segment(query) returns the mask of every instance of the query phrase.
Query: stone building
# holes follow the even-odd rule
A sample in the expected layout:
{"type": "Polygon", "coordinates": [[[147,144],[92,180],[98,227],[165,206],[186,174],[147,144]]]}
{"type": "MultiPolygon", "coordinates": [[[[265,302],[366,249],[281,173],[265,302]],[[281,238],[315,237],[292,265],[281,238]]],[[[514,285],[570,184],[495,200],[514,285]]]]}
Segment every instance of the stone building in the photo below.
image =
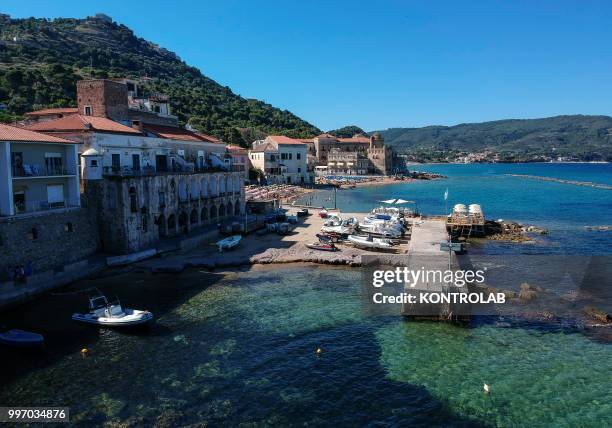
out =
{"type": "Polygon", "coordinates": [[[98,216],[99,232],[103,251],[120,254],[136,252],[154,245],[164,238],[191,233],[196,229],[208,225],[216,225],[221,221],[235,217],[240,218],[245,212],[245,198],[243,181],[240,173],[173,173],[142,177],[113,177],[100,180],[84,180],[85,196],[98,216]]]}
{"type": "MultiPolygon", "coordinates": [[[[359,134],[349,138],[338,138],[330,134],[321,134],[313,139],[316,162],[318,166],[328,166],[328,173],[332,175],[332,171],[339,171],[336,164],[336,161],[332,161],[333,165],[329,164],[330,153],[334,152],[334,159],[344,158],[348,159],[353,158],[355,163],[359,159],[360,165],[358,169],[363,172],[363,163],[362,159],[366,158],[368,162],[366,174],[386,174],[391,173],[393,153],[391,148],[385,146],[383,138],[378,132],[370,137],[359,134]]],[[[346,170],[354,171],[352,168],[346,170]]]]}
{"type": "Polygon", "coordinates": [[[341,151],[340,149],[334,148],[328,153],[327,172],[328,175],[365,175],[368,173],[369,161],[366,155],[360,152],[354,151],[341,151]]]}
{"type": "Polygon", "coordinates": [[[252,148],[249,152],[249,158],[253,166],[263,171],[267,181],[271,183],[304,184],[312,183],[314,179],[312,171],[308,166],[308,145],[301,140],[291,138],[284,136],[276,136],[272,135],[263,140],[254,141],[252,148]]]}

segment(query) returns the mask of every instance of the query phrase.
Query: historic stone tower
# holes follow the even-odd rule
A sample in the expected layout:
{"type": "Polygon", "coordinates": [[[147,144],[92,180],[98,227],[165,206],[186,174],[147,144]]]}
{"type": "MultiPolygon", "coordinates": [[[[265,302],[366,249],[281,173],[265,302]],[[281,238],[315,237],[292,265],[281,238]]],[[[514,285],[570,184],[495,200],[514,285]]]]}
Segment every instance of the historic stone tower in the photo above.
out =
{"type": "Polygon", "coordinates": [[[391,171],[392,163],[392,150],[385,146],[383,137],[377,132],[370,137],[370,145],[368,151],[368,158],[370,161],[370,166],[371,170],[370,172],[378,174],[387,174],[391,171]]]}
{"type": "Polygon", "coordinates": [[[104,117],[127,124],[129,119],[128,112],[128,102],[127,85],[123,83],[104,79],[94,79],[90,80],[77,81],[77,98],[79,114],[89,116],[104,117]]]}

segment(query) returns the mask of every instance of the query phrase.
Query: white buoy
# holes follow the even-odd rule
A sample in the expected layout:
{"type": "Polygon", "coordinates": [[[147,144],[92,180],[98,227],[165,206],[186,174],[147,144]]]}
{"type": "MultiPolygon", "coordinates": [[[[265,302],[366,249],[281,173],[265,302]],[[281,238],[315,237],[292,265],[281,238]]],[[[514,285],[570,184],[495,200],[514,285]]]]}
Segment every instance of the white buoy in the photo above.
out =
{"type": "Polygon", "coordinates": [[[488,394],[490,391],[489,385],[485,383],[484,382],[483,388],[485,393],[488,394]]]}

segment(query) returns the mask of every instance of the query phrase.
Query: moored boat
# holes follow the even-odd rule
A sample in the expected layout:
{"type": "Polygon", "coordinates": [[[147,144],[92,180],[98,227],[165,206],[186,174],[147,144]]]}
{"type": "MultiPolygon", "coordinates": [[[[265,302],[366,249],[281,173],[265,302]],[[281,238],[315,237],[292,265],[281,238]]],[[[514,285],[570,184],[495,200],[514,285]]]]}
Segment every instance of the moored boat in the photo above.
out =
{"type": "Polygon", "coordinates": [[[0,344],[7,346],[15,347],[20,348],[32,348],[42,346],[44,343],[44,338],[42,335],[35,333],[17,329],[11,329],[11,330],[0,332],[0,344]]]}
{"type": "Polygon", "coordinates": [[[349,235],[348,240],[358,247],[370,249],[393,249],[393,244],[388,239],[382,238],[375,238],[371,236],[367,236],[349,235]]]}
{"type": "Polygon", "coordinates": [[[133,309],[123,308],[119,302],[109,303],[105,296],[100,294],[89,299],[89,312],[84,314],[78,313],[73,314],[72,319],[76,321],[109,327],[127,327],[145,324],[153,319],[153,314],[148,311],[137,310],[133,309]]]}
{"type": "Polygon", "coordinates": [[[219,252],[222,252],[223,250],[227,250],[231,249],[235,247],[240,243],[241,239],[241,235],[234,235],[227,238],[221,240],[217,242],[217,245],[219,249],[219,252]]]}
{"type": "Polygon", "coordinates": [[[329,252],[339,251],[339,249],[335,246],[333,242],[329,241],[331,242],[318,242],[309,244],[305,244],[307,248],[323,251],[331,251],[329,252]]]}
{"type": "Polygon", "coordinates": [[[328,214],[328,211],[325,209],[323,209],[319,211],[319,216],[322,218],[327,218],[328,214]]]}

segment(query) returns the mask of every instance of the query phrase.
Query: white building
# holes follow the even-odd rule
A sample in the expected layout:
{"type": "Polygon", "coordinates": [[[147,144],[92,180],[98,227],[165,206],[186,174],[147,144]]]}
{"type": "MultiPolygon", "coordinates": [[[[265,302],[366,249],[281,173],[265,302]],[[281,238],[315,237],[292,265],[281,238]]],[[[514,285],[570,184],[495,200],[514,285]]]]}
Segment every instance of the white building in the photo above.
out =
{"type": "Polygon", "coordinates": [[[83,143],[79,149],[81,153],[93,148],[102,156],[101,165],[103,175],[148,175],[159,172],[203,171],[213,169],[228,170],[224,160],[226,145],[220,142],[214,142],[196,133],[176,127],[148,124],[140,125],[138,129],[127,126],[107,118],[74,114],[59,119],[35,123],[25,128],[36,131],[83,143]]]}
{"type": "Polygon", "coordinates": [[[79,172],[77,167],[78,151],[78,144],[72,141],[2,124],[0,124],[0,216],[14,216],[34,212],[54,210],[80,206],[79,172]]]}
{"type": "Polygon", "coordinates": [[[253,143],[253,147],[249,152],[249,158],[253,166],[261,170],[264,174],[268,182],[273,183],[280,182],[290,184],[299,184],[312,183],[314,179],[312,173],[308,171],[308,145],[299,140],[283,136],[269,136],[264,140],[257,141],[253,143]]]}

